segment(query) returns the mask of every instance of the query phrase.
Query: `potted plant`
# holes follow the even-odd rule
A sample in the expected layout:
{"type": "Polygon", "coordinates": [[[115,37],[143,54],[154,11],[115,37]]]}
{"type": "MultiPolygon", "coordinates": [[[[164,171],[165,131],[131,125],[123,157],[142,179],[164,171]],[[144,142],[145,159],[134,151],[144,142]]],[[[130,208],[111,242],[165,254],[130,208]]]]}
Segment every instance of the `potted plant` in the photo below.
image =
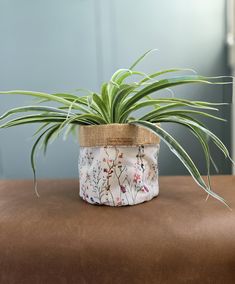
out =
{"type": "Polygon", "coordinates": [[[48,101],[58,103],[57,107],[41,105],[26,106],[11,109],[1,116],[0,120],[5,120],[0,127],[6,128],[24,124],[41,123],[40,127],[36,133],[38,136],[32,148],[31,155],[31,163],[33,171],[36,191],[35,153],[41,142],[45,153],[49,142],[57,137],[66,128],[66,134],[73,132],[79,127],[80,153],[79,163],[80,175],[80,196],[89,203],[96,204],[103,204],[112,206],[133,205],[149,200],[158,195],[158,163],[159,143],[161,139],[180,160],[184,165],[195,181],[207,194],[217,199],[228,206],[224,199],[212,191],[210,183],[210,165],[213,161],[210,154],[209,141],[210,139],[224,155],[232,161],[227,149],[220,139],[198,120],[195,115],[221,120],[223,119],[208,113],[208,110],[218,111],[217,107],[220,103],[212,103],[205,101],[195,101],[172,97],[171,98],[159,97],[157,92],[161,90],[184,84],[225,84],[231,82],[219,82],[220,77],[205,77],[194,74],[181,76],[171,75],[178,72],[188,71],[188,69],[175,68],[156,72],[150,75],[134,70],[136,66],[151,50],[142,55],[129,69],[119,69],[114,73],[109,82],[102,84],[100,93],[90,92],[82,96],[69,93],[56,93],[52,94],[37,92],[17,90],[0,92],[0,94],[12,95],[16,94],[32,96],[40,99],[39,103],[48,101]],[[182,125],[192,132],[201,144],[207,168],[207,180],[203,179],[198,169],[191,158],[180,143],[164,129],[164,123],[173,123],[182,125]],[[145,111],[145,115],[139,115],[135,112],[141,109],[146,110],[146,107],[151,107],[151,111],[145,111]],[[23,112],[23,116],[8,119],[12,116],[23,112]],[[134,76],[138,81],[127,81],[134,76]],[[151,96],[156,92],[156,97],[151,96]],[[164,75],[169,75],[165,79],[164,75]]]}

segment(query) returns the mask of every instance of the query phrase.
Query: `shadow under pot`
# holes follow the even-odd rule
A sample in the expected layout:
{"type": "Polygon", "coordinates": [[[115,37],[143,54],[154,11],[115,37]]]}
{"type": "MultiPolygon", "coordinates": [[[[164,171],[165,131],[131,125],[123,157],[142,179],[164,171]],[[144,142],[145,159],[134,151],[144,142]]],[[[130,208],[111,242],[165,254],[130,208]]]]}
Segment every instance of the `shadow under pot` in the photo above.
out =
{"type": "Polygon", "coordinates": [[[160,143],[160,139],[150,131],[142,127],[128,124],[116,124],[79,126],[79,140],[80,146],[79,165],[80,187],[80,197],[88,203],[95,204],[113,206],[118,206],[133,205],[148,201],[157,196],[159,192],[158,175],[158,158],[160,143]]]}

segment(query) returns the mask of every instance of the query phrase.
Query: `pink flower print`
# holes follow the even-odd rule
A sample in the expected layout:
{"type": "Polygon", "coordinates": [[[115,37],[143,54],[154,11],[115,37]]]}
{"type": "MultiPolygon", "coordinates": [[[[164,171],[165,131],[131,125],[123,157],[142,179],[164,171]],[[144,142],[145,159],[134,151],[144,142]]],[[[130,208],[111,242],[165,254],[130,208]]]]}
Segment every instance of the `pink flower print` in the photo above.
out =
{"type": "Polygon", "coordinates": [[[149,192],[149,191],[148,187],[144,185],[141,190],[141,191],[145,192],[149,192]]]}
{"type": "Polygon", "coordinates": [[[140,182],[141,177],[140,174],[136,174],[135,172],[133,181],[137,183],[139,180],[140,182]]]}
{"type": "Polygon", "coordinates": [[[122,193],[126,193],[126,187],[122,185],[120,185],[120,189],[122,193]]]}
{"type": "Polygon", "coordinates": [[[118,196],[117,198],[117,206],[121,206],[122,204],[122,202],[118,196]]]}
{"type": "Polygon", "coordinates": [[[107,175],[108,178],[112,177],[112,175],[114,171],[111,169],[106,169],[105,173],[106,171],[107,175]]]}

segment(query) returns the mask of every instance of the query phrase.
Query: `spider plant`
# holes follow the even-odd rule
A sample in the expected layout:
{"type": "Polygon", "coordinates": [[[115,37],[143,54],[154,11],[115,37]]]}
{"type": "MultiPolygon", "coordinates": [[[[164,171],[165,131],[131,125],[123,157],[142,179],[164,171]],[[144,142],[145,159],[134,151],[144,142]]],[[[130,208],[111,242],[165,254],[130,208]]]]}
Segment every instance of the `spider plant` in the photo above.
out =
{"type": "Polygon", "coordinates": [[[37,137],[31,152],[31,163],[33,171],[36,191],[35,153],[40,143],[43,148],[45,154],[49,142],[53,140],[66,128],[66,135],[74,131],[78,125],[95,125],[116,123],[127,124],[134,124],[148,129],[157,135],[181,161],[195,181],[207,194],[217,199],[228,206],[224,199],[212,191],[210,181],[210,170],[211,164],[215,166],[210,153],[209,140],[211,140],[224,155],[224,156],[232,161],[226,147],[218,137],[213,133],[200,121],[198,117],[206,117],[218,120],[224,119],[208,113],[207,111],[218,111],[218,107],[222,103],[212,103],[204,101],[196,101],[172,97],[167,97],[159,96],[157,92],[165,89],[169,90],[171,87],[188,84],[224,84],[232,82],[220,82],[220,77],[210,77],[200,76],[194,73],[191,75],[177,75],[177,72],[189,71],[189,69],[175,68],[159,71],[149,74],[135,70],[136,65],[146,57],[152,50],[150,50],[136,60],[130,68],[117,70],[108,82],[102,84],[100,93],[88,91],[82,96],[75,93],[50,93],[16,90],[0,92],[0,94],[13,95],[23,95],[30,96],[40,99],[36,105],[25,106],[11,109],[1,116],[0,120],[6,120],[0,126],[0,128],[7,128],[25,124],[40,123],[41,125],[35,134],[37,137]],[[191,131],[198,140],[202,147],[204,153],[207,170],[207,179],[203,179],[196,165],[180,143],[169,133],[163,127],[165,123],[172,123],[181,125],[191,131]],[[40,103],[51,102],[57,103],[55,107],[42,105],[40,103]],[[136,115],[136,111],[141,109],[145,110],[145,115],[136,115]],[[20,117],[10,118],[11,116],[20,113],[24,114],[20,117]],[[151,96],[155,93],[155,97],[151,96]]]}

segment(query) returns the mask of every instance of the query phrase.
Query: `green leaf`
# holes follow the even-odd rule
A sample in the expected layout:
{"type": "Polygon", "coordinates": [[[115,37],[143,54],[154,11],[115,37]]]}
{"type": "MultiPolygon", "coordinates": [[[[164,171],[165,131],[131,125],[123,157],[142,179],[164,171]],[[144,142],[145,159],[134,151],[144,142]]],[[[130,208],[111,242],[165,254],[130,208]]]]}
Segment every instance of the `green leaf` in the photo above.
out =
{"type": "MultiPolygon", "coordinates": [[[[213,142],[224,155],[225,157],[230,159],[231,162],[234,162],[231,158],[228,150],[221,140],[213,133],[208,129],[202,125],[200,125],[200,130],[212,140],[213,142]]],[[[184,119],[177,117],[179,118],[174,117],[174,120],[178,119],[179,122],[182,121],[182,123],[186,123],[189,125],[198,127],[198,123],[190,119],[182,118],[184,119]]],[[[170,118],[171,117],[169,117],[165,119],[163,118],[159,119],[158,122],[160,122],[164,121],[164,120],[169,122],[170,118]]]]}
{"type": "Polygon", "coordinates": [[[66,114],[67,114],[67,111],[61,110],[57,108],[52,107],[40,106],[23,106],[25,107],[20,107],[11,109],[5,113],[1,116],[0,115],[0,120],[2,120],[11,115],[23,112],[30,112],[34,111],[41,112],[41,111],[49,113],[66,114]]]}
{"type": "Polygon", "coordinates": [[[41,131],[42,130],[46,127],[50,125],[50,123],[46,122],[47,123],[43,123],[36,131],[33,135],[33,137],[40,133],[41,131]]]}
{"type": "Polygon", "coordinates": [[[101,98],[103,102],[107,109],[108,110],[110,106],[110,102],[107,88],[108,86],[108,84],[107,83],[103,83],[102,85],[101,92],[101,98]]]}
{"type": "Polygon", "coordinates": [[[142,55],[133,63],[129,69],[131,70],[139,63],[143,60],[146,56],[155,51],[157,51],[157,49],[151,49],[149,50],[142,55]]]}
{"type": "Polygon", "coordinates": [[[25,116],[15,119],[13,119],[1,125],[0,124],[0,128],[6,128],[24,124],[38,123],[53,122],[63,122],[66,118],[66,116],[58,116],[49,115],[51,116],[33,115],[27,115],[29,116],[25,116]]]}
{"type": "MultiPolygon", "coordinates": [[[[159,108],[140,118],[142,120],[149,120],[147,121],[157,120],[158,118],[170,116],[176,116],[181,114],[185,115],[186,114],[190,114],[203,116],[214,119],[222,121],[226,121],[225,119],[209,114],[205,112],[198,111],[186,109],[180,110],[176,110],[164,111],[167,109],[162,107],[163,108],[159,108]]],[[[174,107],[173,105],[172,107],[174,107]]]]}
{"type": "Polygon", "coordinates": [[[221,197],[212,191],[210,189],[206,184],[202,178],[200,173],[194,163],[190,157],[180,144],[167,132],[160,127],[149,122],[143,121],[134,121],[130,124],[135,124],[146,128],[153,132],[153,133],[161,138],[169,148],[180,160],[184,165],[191,175],[197,184],[209,194],[215,198],[220,201],[228,207],[229,207],[225,200],[221,197]]]}
{"type": "Polygon", "coordinates": [[[75,137],[75,133],[77,126],[78,125],[73,124],[69,124],[66,129],[63,136],[63,140],[67,140],[67,139],[69,135],[70,134],[72,133],[75,137]]]}
{"type": "Polygon", "coordinates": [[[119,122],[120,118],[120,107],[122,103],[122,101],[137,87],[134,85],[122,85],[120,88],[120,89],[116,95],[111,103],[111,121],[114,122],[119,122]]]}
{"type": "Polygon", "coordinates": [[[33,145],[31,152],[31,156],[30,161],[31,159],[31,165],[33,173],[34,187],[36,195],[39,197],[38,191],[37,188],[37,181],[36,172],[35,161],[35,157],[36,149],[43,136],[53,127],[51,127],[47,129],[38,137],[33,145]]]}
{"type": "MultiPolygon", "coordinates": [[[[11,90],[13,91],[8,91],[0,92],[0,94],[4,94],[13,95],[17,94],[21,95],[25,95],[34,97],[38,97],[42,99],[47,99],[50,101],[52,101],[60,103],[66,106],[70,106],[71,102],[69,100],[65,99],[62,97],[46,93],[41,92],[37,92],[20,90],[11,90]]],[[[82,111],[87,112],[87,109],[77,103],[73,107],[82,111]]]]}
{"type": "Polygon", "coordinates": [[[157,82],[155,82],[149,85],[138,92],[126,101],[122,106],[122,111],[128,109],[141,99],[145,97],[145,96],[157,91],[178,85],[198,83],[211,84],[213,83],[209,81],[205,77],[194,75],[190,75],[192,76],[187,76],[175,77],[167,79],[164,79],[157,82]]]}
{"type": "Polygon", "coordinates": [[[55,134],[60,127],[60,124],[57,124],[52,127],[51,128],[47,133],[44,139],[43,144],[44,149],[43,152],[44,150],[44,155],[46,155],[47,147],[49,142],[53,135],[54,134],[55,134]]]}
{"type": "Polygon", "coordinates": [[[146,79],[151,79],[147,74],[143,72],[135,71],[127,69],[127,71],[123,74],[114,80],[113,81],[117,83],[119,85],[121,85],[125,79],[127,79],[129,77],[137,75],[145,78],[146,79]]]}
{"type": "Polygon", "coordinates": [[[125,122],[127,118],[132,112],[147,106],[151,106],[154,107],[154,110],[148,113],[140,119],[144,120],[148,120],[148,118],[152,116],[156,117],[156,113],[160,113],[164,110],[180,106],[187,106],[200,109],[214,110],[218,110],[219,109],[206,105],[200,104],[200,102],[191,101],[187,100],[172,98],[167,98],[151,99],[151,98],[148,100],[142,101],[135,104],[124,112],[120,117],[120,122],[125,122]],[[160,106],[161,104],[165,104],[165,103],[169,104],[165,106],[160,106]]]}
{"type": "Polygon", "coordinates": [[[151,74],[147,77],[140,81],[141,84],[147,81],[162,75],[169,73],[175,72],[190,71],[194,71],[192,72],[196,73],[193,69],[185,68],[170,68],[172,69],[167,69],[159,71],[156,72],[151,74]]]}
{"type": "Polygon", "coordinates": [[[95,93],[93,95],[93,100],[96,104],[99,110],[99,111],[102,115],[102,117],[105,122],[105,123],[109,123],[110,122],[109,119],[108,114],[107,107],[99,96],[95,93]]]}
{"type": "Polygon", "coordinates": [[[211,190],[210,171],[210,165],[211,159],[213,162],[213,160],[210,154],[210,150],[209,148],[207,136],[201,129],[201,124],[195,122],[195,124],[193,127],[191,124],[187,123],[187,120],[176,118],[178,117],[172,117],[161,121],[161,123],[167,122],[179,124],[184,126],[190,129],[191,131],[198,140],[200,143],[203,149],[204,154],[206,162],[207,174],[207,178],[210,191],[211,190]]]}

